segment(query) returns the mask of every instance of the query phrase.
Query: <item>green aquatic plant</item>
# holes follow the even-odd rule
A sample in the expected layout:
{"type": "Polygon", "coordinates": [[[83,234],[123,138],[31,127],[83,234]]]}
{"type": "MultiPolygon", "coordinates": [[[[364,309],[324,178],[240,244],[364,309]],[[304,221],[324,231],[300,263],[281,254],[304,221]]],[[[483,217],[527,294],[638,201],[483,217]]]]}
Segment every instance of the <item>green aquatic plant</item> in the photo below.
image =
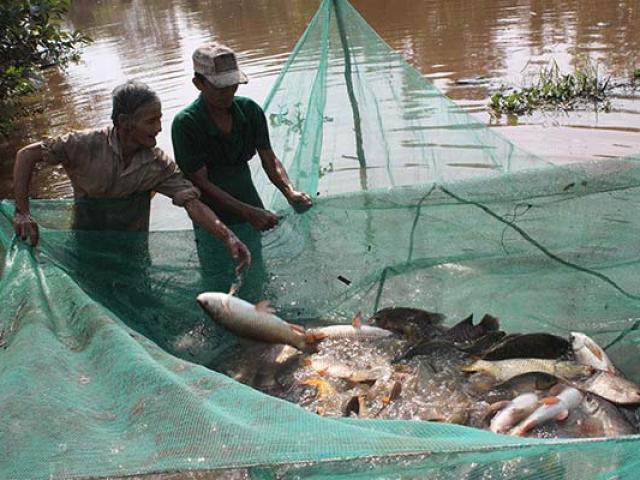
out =
{"type": "Polygon", "coordinates": [[[610,107],[607,92],[609,88],[610,77],[602,75],[597,63],[586,60],[571,74],[562,73],[554,60],[537,73],[532,85],[519,90],[508,91],[503,89],[493,94],[490,98],[489,106],[497,114],[506,113],[520,115],[538,109],[560,108],[566,110],[572,110],[589,104],[598,109],[608,110],[610,107]]]}
{"type": "Polygon", "coordinates": [[[636,79],[640,79],[640,68],[636,68],[633,73],[633,77],[636,79]]]}

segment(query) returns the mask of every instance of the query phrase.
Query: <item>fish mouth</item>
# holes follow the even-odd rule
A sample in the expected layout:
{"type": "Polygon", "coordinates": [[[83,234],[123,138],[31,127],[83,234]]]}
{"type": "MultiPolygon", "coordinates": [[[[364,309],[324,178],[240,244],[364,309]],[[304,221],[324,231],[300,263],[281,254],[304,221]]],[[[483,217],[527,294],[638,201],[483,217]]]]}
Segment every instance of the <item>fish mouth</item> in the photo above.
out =
{"type": "Polygon", "coordinates": [[[204,308],[205,303],[203,297],[202,299],[202,294],[201,294],[196,297],[196,301],[200,307],[204,308]]]}

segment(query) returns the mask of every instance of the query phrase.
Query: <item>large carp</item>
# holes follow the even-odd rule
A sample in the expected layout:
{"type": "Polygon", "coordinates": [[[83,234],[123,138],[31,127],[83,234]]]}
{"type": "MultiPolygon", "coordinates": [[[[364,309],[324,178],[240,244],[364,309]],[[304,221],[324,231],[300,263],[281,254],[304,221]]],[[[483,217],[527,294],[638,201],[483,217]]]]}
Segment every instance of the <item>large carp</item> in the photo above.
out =
{"type": "Polygon", "coordinates": [[[220,292],[205,292],[198,295],[196,299],[198,303],[210,317],[233,333],[241,337],[268,343],[281,344],[288,344],[300,350],[305,350],[307,346],[304,327],[291,324],[278,317],[266,300],[255,305],[229,294],[220,292]]]}

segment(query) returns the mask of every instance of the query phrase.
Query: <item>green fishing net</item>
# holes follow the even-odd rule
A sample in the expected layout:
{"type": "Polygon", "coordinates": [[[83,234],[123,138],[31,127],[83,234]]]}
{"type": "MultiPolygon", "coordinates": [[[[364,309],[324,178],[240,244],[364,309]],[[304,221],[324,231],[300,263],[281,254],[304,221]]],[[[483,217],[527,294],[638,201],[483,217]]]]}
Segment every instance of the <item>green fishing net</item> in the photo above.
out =
{"type": "MultiPolygon", "coordinates": [[[[576,329],[595,338],[629,379],[640,381],[638,354],[640,308],[640,157],[558,166],[523,151],[457,107],[388,47],[346,1],[324,1],[297,45],[265,104],[273,146],[297,186],[314,197],[313,209],[296,214],[258,170],[253,173],[264,203],[284,216],[278,228],[259,236],[241,225],[237,232],[252,248],[256,260],[246,275],[240,296],[252,301],[269,298],[281,317],[296,323],[347,323],[358,310],[366,316],[383,307],[399,304],[441,312],[454,319],[491,312],[506,332],[549,332],[564,336],[576,329]]],[[[522,439],[456,425],[417,421],[324,418],[245,386],[210,369],[228,354],[236,339],[212,323],[194,301],[202,290],[228,290],[234,275],[221,244],[187,230],[138,233],[70,230],[73,201],[33,201],[33,213],[42,227],[42,239],[36,250],[15,239],[11,225],[13,203],[0,203],[0,242],[6,252],[0,285],[0,479],[54,479],[111,477],[163,473],[233,469],[251,478],[393,478],[484,479],[636,478],[638,436],[599,440],[522,439]]]]}

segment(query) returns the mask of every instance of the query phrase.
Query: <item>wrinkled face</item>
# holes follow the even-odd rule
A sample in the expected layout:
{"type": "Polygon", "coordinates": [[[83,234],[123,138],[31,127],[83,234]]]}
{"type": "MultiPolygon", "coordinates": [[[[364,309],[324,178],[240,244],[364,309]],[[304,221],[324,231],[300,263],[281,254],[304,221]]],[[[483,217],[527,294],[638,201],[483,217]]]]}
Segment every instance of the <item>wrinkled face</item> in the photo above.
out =
{"type": "Polygon", "coordinates": [[[156,138],[158,134],[162,130],[161,123],[162,114],[160,101],[154,100],[143,105],[139,108],[131,115],[127,115],[122,123],[122,127],[125,131],[130,142],[142,147],[153,148],[156,144],[156,138]]]}
{"type": "Polygon", "coordinates": [[[206,79],[197,77],[193,81],[194,85],[200,90],[206,103],[211,107],[217,109],[228,109],[232,106],[232,102],[239,85],[237,84],[227,87],[221,88],[217,88],[206,79]]]}

